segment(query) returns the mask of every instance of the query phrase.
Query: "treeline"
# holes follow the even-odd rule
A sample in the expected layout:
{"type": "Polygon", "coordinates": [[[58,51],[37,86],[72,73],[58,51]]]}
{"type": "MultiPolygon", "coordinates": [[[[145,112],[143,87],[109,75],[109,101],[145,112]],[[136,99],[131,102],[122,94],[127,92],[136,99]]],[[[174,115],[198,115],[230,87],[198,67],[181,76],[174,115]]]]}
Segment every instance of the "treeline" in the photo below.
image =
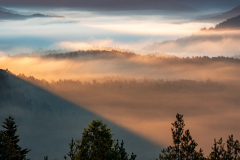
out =
{"type": "MultiPolygon", "coordinates": [[[[189,130],[184,130],[185,124],[183,119],[183,115],[177,113],[176,117],[176,121],[173,122],[171,130],[172,132],[173,143],[168,147],[163,149],[159,155],[159,160],[240,160],[240,144],[238,140],[234,140],[231,134],[226,142],[227,145],[226,148],[221,137],[217,142],[215,138],[213,144],[212,151],[209,155],[205,157],[202,149],[196,150],[198,144],[192,137],[189,130]]],[[[71,160],[135,160],[137,156],[133,152],[130,157],[124,147],[124,141],[119,144],[118,140],[112,140],[113,135],[110,128],[100,120],[92,120],[91,124],[86,128],[84,128],[81,139],[75,141],[72,139],[71,143],[69,143],[70,150],[67,154],[71,160]]],[[[27,148],[23,150],[19,145],[20,137],[16,134],[17,130],[17,125],[16,125],[13,117],[10,115],[4,121],[2,126],[5,130],[0,131],[0,160],[27,160],[27,153],[31,151],[27,148]]],[[[48,156],[44,155],[44,160],[48,160],[48,156]]],[[[68,159],[66,155],[62,156],[66,160],[68,159]]]]}
{"type": "Polygon", "coordinates": [[[128,58],[136,56],[139,56],[132,52],[125,52],[114,50],[109,51],[105,50],[89,50],[83,51],[85,50],[80,50],[78,51],[66,53],[50,54],[42,56],[40,57],[45,58],[63,59],[68,58],[87,58],[91,59],[102,58],[108,58],[106,59],[113,58],[117,58],[121,57],[128,58]]]}
{"type": "Polygon", "coordinates": [[[17,77],[42,87],[44,88],[55,87],[73,88],[78,89],[111,89],[126,90],[139,89],[144,90],[167,91],[172,91],[183,90],[196,91],[196,90],[200,91],[223,90],[227,87],[231,87],[226,84],[213,81],[209,79],[208,79],[204,81],[200,81],[184,79],[176,80],[170,80],[156,79],[146,78],[138,79],[132,78],[126,79],[128,78],[113,77],[95,78],[97,79],[92,78],[88,78],[81,80],[75,80],[67,79],[49,82],[45,80],[41,80],[37,79],[32,76],[27,77],[23,74],[18,74],[17,77]]]}
{"type": "Polygon", "coordinates": [[[52,52],[52,53],[47,52],[47,54],[38,56],[34,56],[34,55],[28,57],[40,57],[45,59],[49,59],[49,58],[61,60],[62,59],[82,60],[86,60],[107,59],[125,59],[132,58],[138,60],[145,60],[143,59],[151,60],[154,62],[168,63],[171,64],[199,64],[197,65],[212,63],[216,62],[233,63],[240,64],[240,60],[239,58],[235,56],[231,57],[217,56],[219,57],[198,56],[187,57],[167,56],[157,56],[158,53],[154,54],[143,55],[132,53],[134,52],[128,52],[113,50],[109,51],[105,50],[80,50],[78,51],[63,53],[52,52]]]}
{"type": "Polygon", "coordinates": [[[162,62],[175,63],[194,63],[201,64],[213,62],[230,62],[239,63],[240,59],[232,57],[228,57],[220,56],[216,57],[200,56],[184,57],[170,56],[166,57],[162,56],[157,56],[154,54],[143,55],[132,53],[134,52],[125,52],[114,50],[110,51],[102,50],[104,51],[98,50],[88,50],[86,51],[82,50],[81,50],[73,52],[65,53],[48,54],[40,57],[45,58],[63,59],[70,58],[82,58],[95,59],[102,58],[100,59],[119,58],[141,58],[153,60],[161,60],[162,62]]]}

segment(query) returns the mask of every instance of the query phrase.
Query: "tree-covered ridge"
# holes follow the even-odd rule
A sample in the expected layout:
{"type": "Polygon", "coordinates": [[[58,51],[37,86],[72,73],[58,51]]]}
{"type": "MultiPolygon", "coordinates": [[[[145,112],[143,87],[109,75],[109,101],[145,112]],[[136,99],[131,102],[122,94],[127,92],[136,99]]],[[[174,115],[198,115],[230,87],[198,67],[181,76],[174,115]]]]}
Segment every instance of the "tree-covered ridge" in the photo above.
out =
{"type": "Polygon", "coordinates": [[[170,56],[166,56],[168,57],[162,56],[157,56],[157,54],[152,54],[142,55],[131,52],[126,52],[114,50],[110,51],[100,50],[89,50],[83,51],[85,50],[79,50],[79,51],[64,53],[59,53],[51,54],[40,56],[29,56],[32,57],[38,57],[46,59],[47,58],[60,59],[58,60],[66,59],[81,60],[85,60],[106,59],[123,59],[121,60],[133,58],[131,59],[137,59],[141,60],[146,59],[150,61],[151,62],[153,61],[157,63],[161,62],[162,63],[179,64],[183,63],[190,64],[197,64],[201,65],[202,64],[206,64],[218,62],[234,63],[240,63],[240,59],[239,58],[220,56],[215,57],[201,56],[184,57],[170,56]]]}
{"type": "MultiPolygon", "coordinates": [[[[233,18],[225,20],[227,21],[222,22],[217,25],[216,25],[215,29],[217,30],[230,29],[240,29],[240,15],[237,16],[233,18]]],[[[240,9],[240,6],[239,7],[240,9]]]]}
{"type": "MultiPolygon", "coordinates": [[[[77,139],[76,134],[80,135],[83,129],[76,130],[76,126],[80,125],[87,127],[85,123],[90,121],[94,116],[81,109],[78,111],[79,107],[74,108],[68,103],[52,95],[45,93],[44,89],[65,98],[81,107],[87,104],[96,105],[95,110],[101,110],[107,113],[117,107],[117,114],[111,113],[114,116],[125,116],[129,117],[138,116],[142,117],[142,115],[147,116],[146,112],[151,113],[149,118],[153,118],[160,122],[163,117],[172,117],[171,113],[173,109],[179,112],[197,117],[211,113],[211,116],[217,116],[222,117],[231,110],[238,111],[239,97],[239,83],[234,83],[220,82],[209,80],[195,80],[183,79],[169,80],[145,78],[137,79],[116,77],[94,78],[75,80],[68,79],[51,82],[37,79],[32,76],[28,77],[22,74],[17,77],[9,72],[2,71],[0,84],[1,88],[1,117],[12,113],[17,120],[21,120],[20,126],[28,128],[27,133],[21,132],[20,136],[26,144],[25,148],[29,148],[33,150],[28,154],[30,155],[36,152],[35,146],[29,145],[24,137],[25,133],[32,141],[37,138],[45,143],[51,141],[49,152],[45,150],[37,154],[48,155],[50,159],[55,157],[59,159],[55,154],[54,148],[59,148],[51,144],[62,144],[58,146],[69,148],[64,144],[68,144],[71,138],[77,139]],[[59,133],[61,134],[55,139],[50,136],[59,133]],[[41,87],[39,88],[29,84],[34,84],[41,87]],[[38,129],[37,133],[31,132],[38,129]],[[27,117],[23,120],[22,116],[27,117]],[[145,111],[143,107],[148,108],[145,111]],[[134,112],[134,115],[129,114],[134,112]],[[38,130],[40,126],[41,130],[38,130]]],[[[127,149],[130,144],[139,141],[128,135],[124,137],[117,137],[117,139],[124,139],[125,144],[127,149]]],[[[144,151],[137,152],[133,149],[137,149],[140,147],[136,146],[127,151],[132,151],[138,155],[137,159],[143,157],[144,151]]],[[[217,124],[213,122],[214,126],[227,128],[230,125],[219,120],[217,124]],[[220,123],[223,125],[215,125],[220,123]]],[[[150,151],[146,149],[154,150],[154,148],[147,147],[147,142],[142,143],[145,151],[150,151]]],[[[237,116],[230,119],[226,117],[222,121],[231,120],[238,120],[237,116]]],[[[146,152],[150,157],[141,159],[148,159],[157,154],[151,153],[146,152]]],[[[40,148],[42,147],[42,143],[38,141],[40,148]]],[[[110,128],[116,131],[111,124],[110,128]]],[[[62,153],[67,153],[60,148],[62,153]]],[[[212,127],[211,123],[213,119],[208,123],[212,127]]],[[[158,148],[158,153],[162,148],[158,148]]]]}
{"type": "Polygon", "coordinates": [[[74,88],[80,90],[78,91],[85,90],[92,90],[90,89],[99,90],[103,90],[105,89],[110,90],[114,90],[116,89],[120,91],[129,90],[152,90],[161,92],[178,91],[183,91],[185,90],[194,92],[199,91],[222,91],[231,86],[224,83],[221,83],[208,79],[204,81],[199,81],[186,79],[172,80],[154,79],[148,78],[144,78],[138,79],[132,78],[126,79],[128,78],[114,77],[93,78],[89,78],[86,80],[76,80],[66,79],[55,81],[47,82],[49,81],[41,80],[37,79],[32,76],[27,77],[23,74],[19,74],[18,77],[32,83],[45,88],[52,88],[52,89],[61,87],[64,88],[74,88]]]}
{"type": "MultiPolygon", "coordinates": [[[[0,100],[0,110],[1,108],[0,117],[2,122],[9,113],[16,119],[16,123],[19,124],[18,134],[21,139],[20,143],[23,148],[30,148],[31,152],[28,153],[28,157],[35,160],[40,160],[47,155],[49,159],[61,159],[64,154],[68,152],[68,144],[71,138],[78,139],[84,129],[92,119],[105,119],[95,114],[88,111],[83,108],[61,98],[52,94],[49,92],[30,83],[15,76],[10,72],[5,70],[1,70],[2,75],[0,82],[0,100]],[[63,155],[58,154],[63,152],[63,155]],[[34,145],[38,143],[38,146],[34,145]],[[48,149],[46,146],[47,143],[48,149]]],[[[124,140],[124,146],[126,146],[126,152],[132,151],[140,157],[145,157],[144,153],[150,150],[157,150],[159,146],[152,143],[132,133],[125,129],[110,122],[111,121],[104,120],[115,134],[117,140],[124,140]],[[141,148],[137,148],[139,142],[146,145],[141,148]]],[[[1,125],[0,130],[2,130],[1,125]]]]}

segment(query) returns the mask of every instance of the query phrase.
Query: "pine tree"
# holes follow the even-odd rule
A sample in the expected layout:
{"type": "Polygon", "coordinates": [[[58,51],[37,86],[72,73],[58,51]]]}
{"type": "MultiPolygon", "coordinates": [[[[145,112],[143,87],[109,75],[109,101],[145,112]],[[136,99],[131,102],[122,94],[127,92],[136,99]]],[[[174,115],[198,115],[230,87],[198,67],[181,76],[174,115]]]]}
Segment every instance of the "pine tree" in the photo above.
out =
{"type": "Polygon", "coordinates": [[[70,144],[69,142],[70,149],[69,153],[66,154],[72,159],[70,160],[74,160],[75,156],[75,151],[74,146],[75,148],[75,143],[73,139],[73,137],[70,144]]]}
{"type": "Polygon", "coordinates": [[[230,135],[227,141],[227,150],[225,150],[225,143],[223,143],[223,141],[222,136],[217,143],[216,139],[214,139],[214,146],[212,148],[213,151],[211,152],[209,158],[210,156],[211,160],[226,160],[224,159],[231,160],[240,160],[240,144],[238,140],[234,141],[233,139],[233,135],[230,135]]]}
{"type": "Polygon", "coordinates": [[[48,156],[44,156],[44,160],[48,160],[48,156]]]}
{"type": "Polygon", "coordinates": [[[195,160],[204,159],[202,150],[201,147],[199,152],[198,153],[195,149],[198,144],[193,140],[189,130],[186,130],[184,133],[184,129],[185,123],[184,125],[183,115],[179,114],[177,114],[176,117],[177,120],[173,123],[172,124],[173,127],[171,128],[173,140],[173,146],[170,146],[162,150],[162,154],[159,155],[159,159],[162,160],[195,160]]]}
{"type": "Polygon", "coordinates": [[[9,160],[11,157],[15,157],[12,159],[17,160],[22,160],[26,159],[26,154],[31,150],[27,149],[22,149],[18,144],[19,140],[19,136],[17,135],[16,134],[17,130],[17,126],[15,123],[14,118],[10,115],[9,114],[8,118],[4,119],[6,120],[4,121],[2,127],[6,130],[2,131],[1,136],[2,141],[1,142],[1,147],[6,149],[0,150],[2,151],[1,155],[3,156],[7,156],[9,160]]]}
{"type": "Polygon", "coordinates": [[[124,147],[124,143],[123,139],[119,147],[119,144],[118,139],[114,146],[114,151],[116,152],[112,152],[116,154],[115,156],[116,157],[112,159],[116,160],[114,159],[119,160],[135,160],[136,156],[133,152],[130,159],[128,159],[129,155],[126,151],[124,147]]]}
{"type": "Polygon", "coordinates": [[[82,134],[82,138],[80,141],[76,141],[79,143],[76,146],[76,159],[83,160],[93,160],[91,159],[98,160],[103,160],[108,158],[110,154],[113,143],[112,136],[110,128],[100,120],[92,120],[91,124],[87,127],[89,128],[84,128],[84,132],[82,134]]]}
{"type": "MultiPolygon", "coordinates": [[[[75,148],[76,148],[75,153],[75,159],[80,160],[128,160],[128,154],[126,152],[124,147],[124,143],[123,140],[120,147],[118,141],[114,146],[114,140],[112,140],[113,133],[112,135],[111,133],[111,129],[105,124],[100,120],[92,120],[91,124],[86,128],[85,128],[83,133],[82,134],[82,139],[78,141],[76,141],[75,148]]],[[[132,153],[131,157],[129,160],[135,160],[136,156],[136,155],[132,153]]]]}

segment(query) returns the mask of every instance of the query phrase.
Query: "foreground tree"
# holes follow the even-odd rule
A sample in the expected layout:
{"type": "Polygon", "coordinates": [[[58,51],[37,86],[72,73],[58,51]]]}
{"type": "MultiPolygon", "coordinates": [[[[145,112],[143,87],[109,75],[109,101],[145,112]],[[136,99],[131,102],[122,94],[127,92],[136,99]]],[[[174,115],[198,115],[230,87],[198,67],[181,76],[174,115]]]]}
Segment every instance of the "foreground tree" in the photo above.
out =
{"type": "MultiPolygon", "coordinates": [[[[75,148],[75,157],[74,155],[75,160],[124,160],[128,160],[128,155],[125,150],[123,146],[124,143],[122,142],[120,147],[118,143],[118,141],[114,146],[114,140],[112,140],[113,134],[111,134],[111,132],[110,128],[100,120],[92,120],[91,124],[86,129],[85,127],[83,134],[82,132],[82,137],[83,138],[78,141],[76,141],[75,148]]],[[[136,155],[132,154],[130,160],[135,160],[136,156],[136,155]]]]}
{"type": "Polygon", "coordinates": [[[75,148],[75,143],[73,139],[73,137],[70,144],[69,142],[70,149],[69,153],[66,154],[72,159],[70,160],[74,160],[75,155],[75,151],[74,146],[75,148]]]}
{"type": "Polygon", "coordinates": [[[31,150],[26,149],[22,149],[18,144],[19,140],[19,136],[17,135],[16,134],[17,129],[17,125],[16,125],[13,117],[9,115],[8,118],[5,119],[5,121],[2,126],[5,130],[0,132],[0,159],[4,159],[12,160],[10,159],[17,160],[25,160],[26,158],[26,154],[31,150]]]}
{"type": "Polygon", "coordinates": [[[176,117],[177,120],[173,123],[172,124],[173,127],[171,128],[172,132],[173,142],[173,146],[170,146],[162,150],[162,154],[159,155],[159,159],[162,160],[186,160],[199,160],[204,159],[203,154],[201,147],[199,152],[196,151],[196,147],[198,144],[193,140],[189,130],[186,130],[184,133],[184,129],[185,123],[184,125],[183,115],[179,114],[177,114],[176,117]]]}
{"type": "Polygon", "coordinates": [[[222,138],[220,138],[218,142],[214,138],[214,146],[212,147],[212,151],[209,156],[211,160],[240,160],[240,144],[238,140],[234,141],[233,136],[234,135],[230,135],[227,141],[227,147],[226,151],[224,147],[225,146],[225,142],[224,144],[222,138]]]}
{"type": "Polygon", "coordinates": [[[135,160],[136,158],[136,156],[133,152],[132,154],[130,158],[131,159],[128,159],[129,155],[125,150],[124,146],[124,142],[123,139],[121,143],[119,147],[119,144],[118,139],[114,146],[114,148],[113,152],[114,150],[113,154],[115,151],[115,156],[116,158],[114,159],[119,160],[135,160]]]}

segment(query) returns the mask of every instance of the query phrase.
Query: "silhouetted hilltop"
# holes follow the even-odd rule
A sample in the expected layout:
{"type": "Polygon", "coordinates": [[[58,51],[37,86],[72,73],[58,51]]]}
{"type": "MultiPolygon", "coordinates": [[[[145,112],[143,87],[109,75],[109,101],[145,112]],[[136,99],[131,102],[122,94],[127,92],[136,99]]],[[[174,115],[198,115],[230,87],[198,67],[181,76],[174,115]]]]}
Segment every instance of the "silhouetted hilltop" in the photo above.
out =
{"type": "Polygon", "coordinates": [[[215,26],[215,30],[231,29],[240,29],[240,14],[239,16],[229,19],[223,22],[218,24],[218,25],[215,26]]]}
{"type": "Polygon", "coordinates": [[[17,20],[28,19],[26,18],[28,17],[24,16],[18,14],[15,14],[3,11],[0,11],[0,20],[17,20]]]}
{"type": "Polygon", "coordinates": [[[7,12],[15,14],[19,14],[16,12],[11,10],[1,7],[0,6],[0,11],[7,12]]]}
{"type": "Polygon", "coordinates": [[[21,15],[13,11],[11,11],[7,9],[0,7],[0,20],[22,20],[30,18],[41,18],[54,17],[63,18],[60,16],[51,16],[45,15],[38,13],[31,15],[26,15],[28,16],[22,15],[21,15]]]}
{"type": "Polygon", "coordinates": [[[240,15],[240,5],[238,5],[238,6],[229,11],[223,13],[219,15],[213,16],[207,19],[214,20],[223,20],[232,18],[237,16],[240,15]]]}

